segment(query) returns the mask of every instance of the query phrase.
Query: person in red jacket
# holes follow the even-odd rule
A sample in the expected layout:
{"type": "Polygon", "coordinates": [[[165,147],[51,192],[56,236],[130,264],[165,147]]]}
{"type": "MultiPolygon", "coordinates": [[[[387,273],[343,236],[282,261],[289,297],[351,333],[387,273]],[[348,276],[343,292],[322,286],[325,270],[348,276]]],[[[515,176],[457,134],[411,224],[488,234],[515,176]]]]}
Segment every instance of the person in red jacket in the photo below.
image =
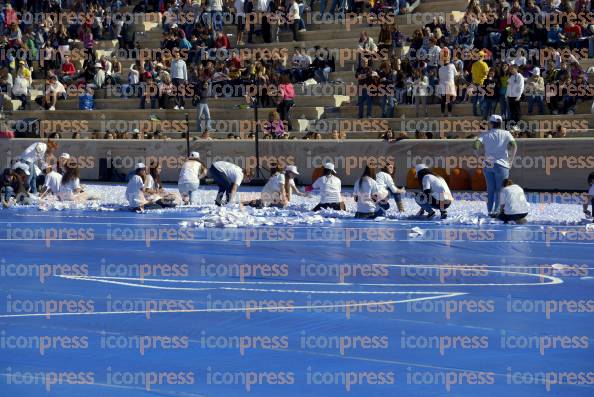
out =
{"type": "Polygon", "coordinates": [[[230,49],[231,47],[230,41],[225,33],[221,31],[217,32],[217,37],[215,41],[215,48],[221,48],[230,49]]]}
{"type": "Polygon", "coordinates": [[[66,55],[64,59],[65,59],[61,69],[62,73],[63,76],[66,77],[73,78],[76,72],[76,69],[74,65],[71,60],[70,56],[66,55]]]}

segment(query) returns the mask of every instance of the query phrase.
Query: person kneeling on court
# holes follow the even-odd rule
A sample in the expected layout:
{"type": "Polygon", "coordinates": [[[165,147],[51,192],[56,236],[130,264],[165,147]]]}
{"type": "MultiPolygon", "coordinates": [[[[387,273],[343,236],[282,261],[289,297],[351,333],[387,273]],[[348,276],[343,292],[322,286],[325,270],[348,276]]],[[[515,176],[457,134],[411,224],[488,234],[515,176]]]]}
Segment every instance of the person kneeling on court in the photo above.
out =
{"type": "Polygon", "coordinates": [[[441,214],[441,219],[447,218],[447,209],[453,201],[453,197],[445,180],[441,177],[435,174],[424,164],[420,164],[415,167],[418,180],[422,188],[422,192],[416,194],[415,200],[421,208],[417,216],[421,216],[427,211],[427,219],[432,218],[435,214],[435,209],[439,209],[441,214]]]}
{"type": "Polygon", "coordinates": [[[375,178],[382,197],[385,197],[377,204],[385,210],[389,209],[389,193],[391,193],[397,206],[399,212],[404,212],[404,207],[402,197],[406,192],[404,188],[398,188],[395,184],[393,179],[394,169],[394,165],[391,163],[387,163],[377,174],[375,178]]]}
{"type": "Polygon", "coordinates": [[[234,201],[238,188],[241,184],[244,178],[244,172],[240,167],[231,163],[223,161],[217,161],[211,165],[208,171],[208,176],[214,179],[214,181],[218,186],[218,193],[214,203],[218,206],[221,206],[226,203],[227,204],[234,201]],[[226,199],[226,202],[223,202],[223,195],[226,199]]]}
{"type": "Polygon", "coordinates": [[[145,164],[139,162],[135,167],[134,175],[129,179],[125,195],[131,210],[139,212],[148,209],[158,209],[175,206],[175,204],[162,202],[160,197],[155,200],[149,200],[146,196],[147,190],[145,187],[145,181],[147,173],[145,164]]]}
{"type": "Polygon", "coordinates": [[[205,164],[200,161],[200,157],[198,152],[191,152],[188,158],[182,166],[178,181],[178,188],[184,204],[198,205],[198,191],[200,184],[200,179],[206,177],[207,169],[205,164]]]}
{"type": "Polygon", "coordinates": [[[517,224],[522,224],[526,223],[526,217],[529,211],[530,206],[526,199],[523,189],[518,185],[514,184],[512,180],[508,178],[503,180],[502,188],[500,195],[499,202],[501,203],[500,210],[497,218],[506,224],[510,221],[513,221],[517,224]]]}
{"type": "Polygon", "coordinates": [[[252,200],[248,202],[242,204],[257,208],[270,207],[282,208],[288,204],[286,188],[286,175],[279,167],[272,170],[272,174],[263,188],[261,194],[260,199],[252,200]]]}
{"type": "Polygon", "coordinates": [[[341,196],[341,181],[337,176],[335,169],[334,164],[330,163],[325,163],[323,167],[324,169],[323,175],[316,180],[312,186],[312,188],[319,191],[321,196],[320,201],[313,209],[313,211],[318,211],[321,209],[346,210],[346,208],[341,196]]]}
{"type": "Polygon", "coordinates": [[[357,211],[354,218],[365,219],[373,219],[379,216],[385,216],[385,209],[379,206],[378,203],[383,201],[385,204],[385,199],[388,195],[386,190],[380,190],[376,181],[376,169],[367,165],[364,170],[363,174],[356,182],[354,186],[354,199],[357,204],[357,211]]]}

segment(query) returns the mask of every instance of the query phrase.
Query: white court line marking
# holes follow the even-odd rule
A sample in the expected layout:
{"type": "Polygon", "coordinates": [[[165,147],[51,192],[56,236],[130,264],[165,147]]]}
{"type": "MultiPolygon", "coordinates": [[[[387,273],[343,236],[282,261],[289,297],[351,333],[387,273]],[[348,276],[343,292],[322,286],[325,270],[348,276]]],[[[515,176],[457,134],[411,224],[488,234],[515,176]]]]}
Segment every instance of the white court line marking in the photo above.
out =
{"type": "MultiPolygon", "coordinates": [[[[445,242],[452,243],[460,242],[469,243],[494,243],[503,244],[526,243],[535,244],[558,245],[569,245],[573,244],[584,245],[594,245],[594,242],[572,241],[550,241],[518,240],[466,240],[462,239],[458,240],[453,240],[444,238],[443,240],[428,240],[420,238],[412,238],[410,239],[373,240],[349,240],[353,243],[359,243],[380,242],[384,243],[391,242],[407,242],[411,243],[430,242],[441,243],[445,242]]],[[[243,244],[247,241],[252,242],[263,242],[272,243],[279,242],[286,243],[288,240],[276,240],[252,239],[248,240],[240,239],[221,239],[217,240],[211,239],[174,240],[166,239],[155,239],[150,241],[153,243],[173,242],[180,243],[197,243],[204,242],[215,243],[219,242],[243,244]]],[[[20,239],[1,238],[0,241],[9,241],[13,242],[18,241],[48,241],[48,239],[20,239]]],[[[76,239],[49,239],[49,241],[70,241],[87,242],[90,240],[76,239]]],[[[126,242],[146,242],[146,239],[127,239],[126,242]]],[[[311,242],[311,239],[294,239],[290,242],[311,242]]],[[[324,239],[328,242],[345,242],[345,239],[324,239]]],[[[105,240],[96,240],[98,241],[115,241],[115,240],[105,240]]]]}
{"type": "MultiPolygon", "coordinates": [[[[524,283],[342,283],[320,282],[273,281],[227,281],[205,280],[185,280],[165,279],[143,278],[123,277],[101,276],[88,276],[56,275],[62,278],[101,282],[100,280],[123,281],[133,281],[171,283],[188,284],[204,284],[211,285],[215,284],[272,285],[309,285],[332,286],[354,286],[377,287],[446,287],[469,286],[539,286],[560,284],[564,282],[560,277],[530,273],[505,270],[498,270],[486,269],[487,272],[539,278],[548,280],[548,282],[524,283]]],[[[440,269],[452,269],[460,271],[467,270],[472,270],[472,268],[457,266],[421,265],[385,264],[376,264],[379,266],[409,268],[422,267],[440,269]]],[[[150,288],[159,288],[156,286],[150,286],[143,284],[133,284],[150,288]]]]}
{"type": "Polygon", "coordinates": [[[303,309],[313,310],[331,308],[359,307],[374,306],[412,302],[426,300],[431,300],[466,295],[464,292],[452,292],[429,297],[415,298],[401,300],[383,301],[368,302],[362,303],[350,303],[330,305],[283,306],[238,308],[204,309],[151,310],[119,311],[91,312],[71,312],[49,313],[5,314],[0,315],[0,318],[37,317],[68,316],[97,315],[147,314],[158,313],[200,313],[223,312],[247,312],[270,311],[276,312],[286,310],[305,310],[303,309]]]}

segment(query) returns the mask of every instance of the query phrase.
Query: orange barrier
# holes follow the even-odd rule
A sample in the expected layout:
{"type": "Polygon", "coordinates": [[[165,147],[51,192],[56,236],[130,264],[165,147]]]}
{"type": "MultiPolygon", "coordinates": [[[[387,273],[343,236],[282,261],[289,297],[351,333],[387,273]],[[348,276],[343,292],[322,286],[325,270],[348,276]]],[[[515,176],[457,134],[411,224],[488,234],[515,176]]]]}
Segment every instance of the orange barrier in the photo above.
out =
{"type": "Polygon", "coordinates": [[[419,189],[420,187],[416,174],[415,168],[410,168],[407,173],[406,183],[406,187],[409,189],[419,189]]]}
{"type": "Polygon", "coordinates": [[[466,170],[459,168],[451,169],[449,185],[450,189],[455,190],[471,190],[471,179],[469,174],[466,170]]]}
{"type": "Polygon", "coordinates": [[[482,169],[478,168],[479,169],[476,169],[472,177],[471,184],[472,190],[475,191],[486,191],[486,182],[484,174],[482,169]]]}

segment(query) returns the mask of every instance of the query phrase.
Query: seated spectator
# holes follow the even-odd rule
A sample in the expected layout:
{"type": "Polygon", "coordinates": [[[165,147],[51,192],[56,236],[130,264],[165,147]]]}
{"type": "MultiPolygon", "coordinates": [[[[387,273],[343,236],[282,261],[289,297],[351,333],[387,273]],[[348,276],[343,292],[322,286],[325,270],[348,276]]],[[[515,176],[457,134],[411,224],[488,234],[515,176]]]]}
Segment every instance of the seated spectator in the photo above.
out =
{"type": "Polygon", "coordinates": [[[46,90],[44,95],[36,98],[35,102],[46,110],[55,111],[58,98],[63,100],[67,99],[67,94],[64,85],[60,83],[55,75],[51,75],[48,80],[46,84],[46,90]]]}
{"type": "Polygon", "coordinates": [[[21,101],[21,105],[18,110],[22,110],[26,109],[28,96],[29,94],[29,90],[30,84],[28,80],[23,76],[22,71],[19,72],[14,80],[11,92],[11,96],[13,99],[17,99],[21,101]]]}

